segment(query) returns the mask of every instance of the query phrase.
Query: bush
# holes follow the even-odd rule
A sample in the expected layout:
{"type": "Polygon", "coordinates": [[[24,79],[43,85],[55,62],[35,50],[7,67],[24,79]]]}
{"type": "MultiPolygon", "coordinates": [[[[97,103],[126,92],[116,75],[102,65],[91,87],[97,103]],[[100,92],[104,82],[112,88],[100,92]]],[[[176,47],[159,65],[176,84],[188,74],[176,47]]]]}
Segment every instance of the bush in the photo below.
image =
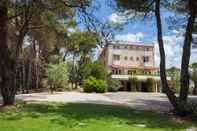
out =
{"type": "Polygon", "coordinates": [[[86,92],[90,93],[91,92],[102,93],[106,92],[107,86],[107,85],[106,81],[97,79],[94,77],[91,76],[89,77],[85,80],[84,79],[83,86],[84,92],[86,92]]]}
{"type": "Polygon", "coordinates": [[[132,91],[138,91],[138,78],[133,76],[132,75],[129,79],[131,83],[132,91]]]}
{"type": "Polygon", "coordinates": [[[107,76],[107,71],[104,65],[101,61],[92,61],[94,62],[89,62],[84,65],[83,74],[85,79],[86,79],[91,76],[96,77],[94,78],[99,79],[106,80],[107,76]]]}
{"type": "Polygon", "coordinates": [[[154,92],[155,88],[154,90],[155,82],[152,78],[148,78],[146,81],[146,84],[148,92],[154,92]]]}
{"type": "Polygon", "coordinates": [[[115,92],[118,91],[118,90],[121,86],[121,82],[118,80],[110,78],[108,78],[107,84],[108,82],[107,90],[111,92],[115,92]]]}
{"type": "Polygon", "coordinates": [[[95,92],[98,93],[102,93],[106,92],[107,86],[107,85],[106,81],[102,80],[98,80],[96,81],[95,92]]]}
{"type": "Polygon", "coordinates": [[[88,77],[88,79],[84,80],[83,85],[84,92],[93,92],[94,90],[94,88],[95,84],[94,86],[96,79],[97,78],[92,77],[88,77]]]}
{"type": "Polygon", "coordinates": [[[46,77],[47,78],[43,79],[42,84],[44,87],[48,87],[53,94],[53,91],[61,91],[70,89],[68,87],[68,79],[67,64],[65,63],[61,63],[59,64],[50,64],[46,71],[46,77]]]}
{"type": "Polygon", "coordinates": [[[137,84],[136,89],[137,92],[141,92],[142,91],[141,82],[142,81],[137,81],[137,82],[136,86],[137,84]]]}

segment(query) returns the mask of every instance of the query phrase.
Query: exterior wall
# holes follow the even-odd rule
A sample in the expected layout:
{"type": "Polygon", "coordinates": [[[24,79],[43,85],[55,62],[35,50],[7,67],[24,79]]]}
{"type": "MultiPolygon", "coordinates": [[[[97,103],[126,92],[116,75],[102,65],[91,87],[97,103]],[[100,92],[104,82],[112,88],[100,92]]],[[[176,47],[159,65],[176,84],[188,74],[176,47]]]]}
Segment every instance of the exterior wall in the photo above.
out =
{"type": "Polygon", "coordinates": [[[112,44],[108,46],[108,53],[107,51],[108,57],[108,66],[113,65],[111,64],[120,65],[128,65],[136,67],[142,67],[146,66],[153,67],[155,66],[154,59],[154,48],[153,46],[149,46],[133,45],[117,45],[120,46],[120,49],[115,49],[113,48],[114,44],[113,46],[112,44]],[[113,60],[113,55],[120,55],[120,61],[113,60]],[[145,63],[143,61],[143,57],[149,57],[149,62],[145,63]],[[149,51],[145,51],[145,48],[149,48],[151,50],[149,51]],[[139,60],[137,61],[136,59],[138,56],[139,60]],[[130,49],[130,47],[134,48],[135,49],[130,49]],[[125,57],[127,57],[127,60],[125,60],[125,57]],[[130,59],[132,56],[133,60],[130,59]],[[127,47],[127,49],[124,48],[127,47]],[[139,49],[136,49],[137,48],[139,49]]]}
{"type": "Polygon", "coordinates": [[[108,44],[108,46],[104,48],[100,56],[101,61],[102,60],[108,71],[111,71],[112,69],[112,65],[122,66],[124,67],[128,67],[127,69],[131,68],[135,68],[144,69],[148,67],[151,68],[155,68],[155,63],[154,56],[155,54],[153,45],[148,45],[126,44],[108,44]],[[120,60],[114,60],[113,55],[118,55],[120,56],[120,60]],[[149,61],[148,62],[144,62],[144,57],[148,57],[149,59],[149,61]],[[148,50],[144,50],[148,48],[150,50],[146,51],[148,50]],[[127,59],[124,58],[127,57],[127,59]],[[119,47],[118,49],[116,48],[119,47]],[[136,59],[138,58],[139,60],[136,59]]]}
{"type": "MultiPolygon", "coordinates": [[[[105,65],[105,66],[109,73],[111,72],[112,73],[111,77],[114,79],[117,79],[121,81],[122,85],[121,89],[129,91],[131,88],[129,79],[131,75],[132,74],[134,74],[137,79],[143,83],[143,81],[145,81],[150,78],[160,82],[160,78],[157,73],[158,71],[156,67],[155,69],[155,59],[154,54],[155,56],[154,46],[149,44],[135,44],[113,43],[109,43],[103,50],[100,56],[100,60],[102,60],[105,65]],[[139,74],[133,73],[137,71],[139,68],[140,72],[144,73],[146,74],[139,74]],[[144,57],[148,57],[149,58],[148,62],[144,62],[144,57]],[[120,56],[119,60],[114,59],[114,55],[119,56],[120,56]],[[114,69],[117,72],[119,73],[114,73],[114,69]],[[130,70],[132,73],[128,73],[130,70]],[[127,57],[127,59],[124,58],[127,57]],[[139,58],[139,60],[136,59],[139,58]]],[[[156,92],[157,90],[157,84],[156,86],[156,92]]],[[[168,80],[170,79],[169,77],[168,80]]]]}

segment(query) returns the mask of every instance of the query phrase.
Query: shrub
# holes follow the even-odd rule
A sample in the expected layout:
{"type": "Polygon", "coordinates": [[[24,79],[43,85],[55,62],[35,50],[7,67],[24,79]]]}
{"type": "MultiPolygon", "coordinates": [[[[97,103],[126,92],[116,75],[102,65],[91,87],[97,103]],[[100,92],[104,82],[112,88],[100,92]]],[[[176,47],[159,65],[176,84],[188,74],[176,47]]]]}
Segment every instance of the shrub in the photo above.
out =
{"type": "Polygon", "coordinates": [[[88,92],[91,93],[89,92],[104,93],[105,92],[107,88],[107,84],[106,81],[97,79],[95,77],[91,76],[89,77],[85,80],[84,79],[83,86],[84,92],[88,92]]]}
{"type": "Polygon", "coordinates": [[[142,81],[137,81],[136,91],[139,92],[141,92],[142,91],[141,82],[142,81]]]}
{"type": "Polygon", "coordinates": [[[121,83],[119,80],[113,79],[111,77],[109,78],[108,79],[107,84],[108,82],[107,90],[111,92],[115,92],[118,91],[119,87],[120,89],[121,83]]]}
{"type": "Polygon", "coordinates": [[[107,86],[107,85],[106,81],[102,80],[98,80],[96,81],[95,92],[98,93],[102,93],[106,92],[107,86]]]}
{"type": "Polygon", "coordinates": [[[133,76],[132,75],[129,79],[131,83],[132,89],[132,91],[137,91],[138,89],[138,78],[133,76]]]}
{"type": "Polygon", "coordinates": [[[106,80],[107,76],[107,72],[105,67],[103,63],[100,61],[95,61],[91,62],[88,62],[88,63],[84,65],[84,69],[83,74],[85,78],[86,79],[91,76],[96,77],[94,78],[99,79],[106,80]]]}
{"type": "Polygon", "coordinates": [[[146,81],[146,84],[148,92],[154,92],[154,88],[155,82],[152,78],[148,78],[146,81]]]}
{"type": "Polygon", "coordinates": [[[91,76],[89,77],[85,80],[84,79],[83,86],[84,92],[93,92],[94,90],[94,89],[96,78],[95,78],[91,76]]]}
{"type": "Polygon", "coordinates": [[[67,64],[65,63],[61,63],[59,64],[50,64],[46,71],[46,77],[42,82],[43,86],[48,87],[53,94],[53,91],[60,91],[68,89],[68,81],[67,64]]]}

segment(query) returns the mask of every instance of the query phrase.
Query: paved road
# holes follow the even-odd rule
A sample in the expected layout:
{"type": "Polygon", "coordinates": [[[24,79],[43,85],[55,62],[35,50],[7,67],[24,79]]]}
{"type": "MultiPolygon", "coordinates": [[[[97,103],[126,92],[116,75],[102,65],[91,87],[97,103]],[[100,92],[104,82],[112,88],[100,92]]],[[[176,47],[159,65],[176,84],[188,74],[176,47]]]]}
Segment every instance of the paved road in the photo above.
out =
{"type": "MultiPolygon", "coordinates": [[[[126,92],[108,93],[100,94],[92,93],[88,93],[70,92],[60,92],[52,94],[46,93],[39,93],[27,94],[17,95],[17,99],[27,100],[46,101],[64,102],[68,103],[72,102],[81,103],[91,103],[110,104],[130,106],[130,107],[141,110],[149,110],[164,111],[168,111],[173,108],[172,107],[165,95],[166,94],[156,93],[136,93],[126,92]]],[[[197,102],[197,97],[190,97],[190,100],[195,101],[197,102]]]]}
{"type": "Polygon", "coordinates": [[[137,109],[144,110],[152,110],[167,111],[171,109],[172,109],[172,107],[167,98],[165,95],[166,94],[156,93],[134,93],[122,92],[119,92],[115,93],[109,93],[104,95],[108,97],[112,100],[114,100],[124,104],[132,107],[137,109]]]}

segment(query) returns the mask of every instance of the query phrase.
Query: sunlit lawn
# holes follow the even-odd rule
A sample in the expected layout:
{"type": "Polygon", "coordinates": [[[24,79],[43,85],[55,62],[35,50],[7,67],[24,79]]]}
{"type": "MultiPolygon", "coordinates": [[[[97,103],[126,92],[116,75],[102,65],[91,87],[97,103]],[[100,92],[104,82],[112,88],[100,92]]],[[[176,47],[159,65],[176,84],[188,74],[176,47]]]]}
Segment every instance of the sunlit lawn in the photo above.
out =
{"type": "Polygon", "coordinates": [[[139,111],[132,110],[126,107],[105,105],[87,104],[73,104],[51,103],[31,103],[25,104],[20,104],[20,108],[0,108],[0,131],[176,131],[183,130],[186,128],[191,127],[197,125],[197,124],[186,122],[180,122],[173,120],[165,115],[160,114],[151,112],[139,111]]]}

